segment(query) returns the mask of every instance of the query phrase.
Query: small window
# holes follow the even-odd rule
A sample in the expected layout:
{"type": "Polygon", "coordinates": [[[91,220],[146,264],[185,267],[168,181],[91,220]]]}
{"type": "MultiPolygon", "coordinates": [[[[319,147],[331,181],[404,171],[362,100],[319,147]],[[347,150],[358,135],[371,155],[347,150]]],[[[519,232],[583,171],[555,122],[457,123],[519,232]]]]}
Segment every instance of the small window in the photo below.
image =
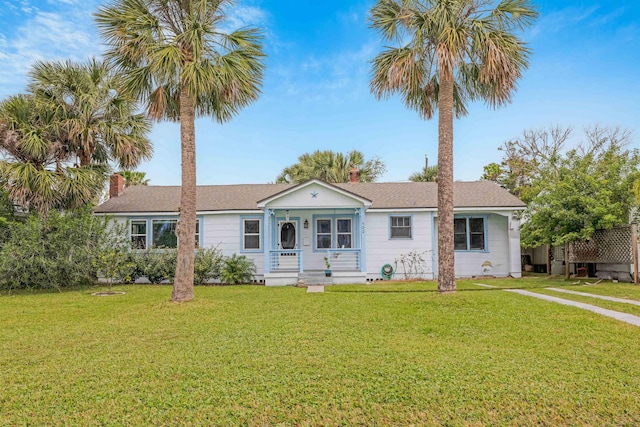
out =
{"type": "Polygon", "coordinates": [[[467,224],[466,218],[455,218],[454,221],[454,250],[467,250],[467,231],[466,222],[467,224]]]}
{"type": "Polygon", "coordinates": [[[318,219],[316,223],[316,247],[319,249],[327,249],[332,247],[332,232],[331,227],[332,221],[329,219],[318,219]]]}
{"type": "Polygon", "coordinates": [[[352,248],[352,223],[351,219],[337,219],[337,248],[352,248]]]}
{"type": "Polygon", "coordinates": [[[260,243],[261,242],[260,235],[260,225],[261,221],[258,219],[243,219],[243,250],[261,250],[260,243]]]}
{"type": "Polygon", "coordinates": [[[484,224],[484,218],[454,218],[454,249],[457,250],[484,251],[486,247],[484,224]]]}
{"type": "Polygon", "coordinates": [[[411,221],[411,216],[391,216],[390,219],[390,238],[412,238],[411,221]]]}
{"type": "Polygon", "coordinates": [[[131,221],[130,226],[130,231],[131,245],[133,249],[146,249],[147,241],[147,222],[144,220],[140,221],[131,221]]]}
{"type": "Polygon", "coordinates": [[[470,244],[470,250],[485,250],[484,222],[484,218],[469,218],[470,244]]]}

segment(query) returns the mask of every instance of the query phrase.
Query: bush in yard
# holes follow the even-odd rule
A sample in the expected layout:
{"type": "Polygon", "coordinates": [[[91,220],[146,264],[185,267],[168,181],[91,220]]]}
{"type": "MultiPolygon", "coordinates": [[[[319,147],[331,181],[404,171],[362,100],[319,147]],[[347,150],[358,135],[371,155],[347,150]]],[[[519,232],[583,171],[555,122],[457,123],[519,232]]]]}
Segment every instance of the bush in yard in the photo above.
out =
{"type": "Polygon", "coordinates": [[[177,259],[177,253],[175,249],[167,249],[151,248],[139,253],[138,254],[137,261],[142,275],[147,277],[150,282],[154,284],[158,284],[166,280],[173,281],[177,259]]]}
{"type": "Polygon", "coordinates": [[[9,237],[0,250],[0,289],[31,289],[62,288],[95,283],[97,276],[94,260],[100,243],[104,239],[112,220],[102,217],[94,217],[88,209],[75,213],[51,211],[46,219],[33,214],[23,222],[13,222],[9,224],[10,230],[9,237]]]}
{"type": "Polygon", "coordinates": [[[220,273],[220,279],[223,284],[233,285],[250,283],[253,279],[256,270],[253,261],[248,259],[246,256],[238,256],[236,253],[231,256],[224,259],[220,273]]]}
{"type": "Polygon", "coordinates": [[[143,272],[144,262],[141,255],[137,251],[129,250],[125,255],[124,253],[123,261],[119,263],[116,272],[116,276],[121,283],[126,284],[132,284],[136,282],[136,280],[144,276],[143,272]]]}
{"type": "Polygon", "coordinates": [[[220,277],[220,271],[223,264],[223,259],[221,251],[216,248],[211,248],[207,249],[200,249],[195,253],[194,276],[194,284],[199,285],[205,284],[209,282],[209,280],[215,279],[220,277]]]}
{"type": "Polygon", "coordinates": [[[131,245],[126,232],[126,227],[124,224],[112,223],[105,231],[96,243],[96,253],[92,260],[94,267],[99,275],[107,280],[110,292],[114,281],[121,284],[125,281],[121,274],[132,268],[133,264],[129,256],[129,253],[131,245]]]}

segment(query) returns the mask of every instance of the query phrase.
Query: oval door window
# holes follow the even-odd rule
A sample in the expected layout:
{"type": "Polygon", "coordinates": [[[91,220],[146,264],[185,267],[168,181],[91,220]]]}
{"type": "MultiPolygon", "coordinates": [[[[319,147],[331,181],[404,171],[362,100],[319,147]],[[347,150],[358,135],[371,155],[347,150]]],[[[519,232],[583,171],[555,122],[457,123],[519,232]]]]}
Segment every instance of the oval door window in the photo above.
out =
{"type": "Polygon", "coordinates": [[[283,224],[282,223],[280,235],[281,244],[281,248],[287,250],[295,248],[296,235],[295,226],[292,222],[287,222],[283,224]]]}

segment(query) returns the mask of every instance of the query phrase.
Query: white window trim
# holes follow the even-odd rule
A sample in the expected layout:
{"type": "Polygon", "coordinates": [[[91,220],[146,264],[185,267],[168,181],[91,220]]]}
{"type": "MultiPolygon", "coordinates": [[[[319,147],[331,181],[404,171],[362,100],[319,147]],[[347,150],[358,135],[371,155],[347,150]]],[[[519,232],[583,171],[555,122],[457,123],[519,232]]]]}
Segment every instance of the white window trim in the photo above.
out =
{"type": "Polygon", "coordinates": [[[147,220],[131,220],[130,223],[129,233],[130,235],[130,243],[133,244],[133,238],[135,237],[139,237],[144,236],[144,247],[142,248],[133,248],[136,249],[145,249],[147,248],[148,240],[148,224],[147,220]],[[144,224],[145,229],[145,233],[144,234],[138,233],[133,234],[133,227],[134,223],[140,224],[144,224]]]}
{"type": "Polygon", "coordinates": [[[397,240],[401,240],[403,239],[407,240],[409,239],[413,239],[413,219],[412,215],[389,215],[389,239],[397,240]],[[392,230],[395,228],[397,229],[402,228],[409,228],[409,236],[393,236],[392,230]],[[392,220],[396,218],[408,218],[409,222],[409,226],[394,226],[392,220]]]}
{"type": "Polygon", "coordinates": [[[320,251],[329,249],[333,248],[334,241],[333,240],[333,222],[332,218],[316,218],[315,227],[316,225],[315,234],[315,249],[320,251]],[[322,248],[318,246],[318,236],[326,236],[328,235],[330,239],[329,243],[329,247],[322,247],[322,248]],[[320,233],[318,223],[320,221],[328,221],[330,229],[328,233],[320,233]]]}
{"type": "Polygon", "coordinates": [[[262,237],[261,239],[262,231],[262,219],[258,218],[242,218],[242,252],[257,252],[262,251],[262,237]],[[247,221],[258,221],[258,233],[247,233],[245,225],[247,221]],[[245,236],[258,236],[258,248],[247,248],[245,236]]]}
{"type": "MultiPolygon", "coordinates": [[[[339,217],[335,219],[336,227],[335,225],[336,231],[336,247],[338,244],[340,235],[349,235],[350,237],[350,247],[344,249],[352,249],[354,245],[353,242],[354,235],[353,234],[353,222],[352,218],[346,218],[348,217],[341,218],[339,217]],[[341,220],[349,221],[350,227],[350,232],[347,233],[339,231],[338,222],[338,221],[342,221],[341,220]]],[[[342,249],[341,247],[337,247],[337,249],[342,249]]]]}

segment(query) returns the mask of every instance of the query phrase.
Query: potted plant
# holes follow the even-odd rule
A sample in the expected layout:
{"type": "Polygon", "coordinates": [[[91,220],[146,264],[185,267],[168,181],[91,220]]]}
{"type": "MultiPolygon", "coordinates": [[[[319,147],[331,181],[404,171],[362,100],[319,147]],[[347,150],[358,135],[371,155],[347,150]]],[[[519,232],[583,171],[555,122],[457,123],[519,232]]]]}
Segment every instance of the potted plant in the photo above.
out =
{"type": "Polygon", "coordinates": [[[332,273],[331,269],[331,265],[328,257],[324,257],[325,265],[326,267],[325,272],[325,276],[327,277],[331,277],[332,273]]]}

